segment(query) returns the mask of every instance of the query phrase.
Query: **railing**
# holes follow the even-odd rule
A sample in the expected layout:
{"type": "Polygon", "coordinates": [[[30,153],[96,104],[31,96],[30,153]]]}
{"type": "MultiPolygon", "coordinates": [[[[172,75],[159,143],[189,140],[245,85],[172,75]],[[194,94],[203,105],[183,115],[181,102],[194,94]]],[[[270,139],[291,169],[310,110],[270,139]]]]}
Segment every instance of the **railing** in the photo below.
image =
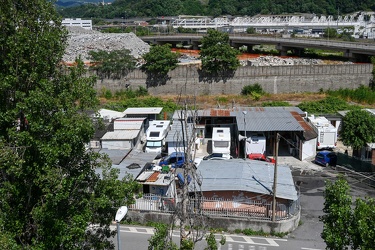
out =
{"type": "MultiPolygon", "coordinates": [[[[188,204],[188,211],[193,214],[196,213],[202,213],[207,216],[212,217],[222,217],[245,218],[250,218],[268,221],[272,219],[272,202],[265,202],[247,199],[239,200],[230,200],[207,198],[202,199],[189,199],[188,204]]],[[[151,194],[146,194],[141,198],[137,199],[135,204],[131,205],[128,209],[138,211],[145,211],[165,213],[174,213],[179,208],[180,204],[173,199],[151,194]]],[[[299,200],[283,203],[277,202],[275,216],[277,220],[285,220],[291,218],[299,212],[300,205],[299,200]]]]}

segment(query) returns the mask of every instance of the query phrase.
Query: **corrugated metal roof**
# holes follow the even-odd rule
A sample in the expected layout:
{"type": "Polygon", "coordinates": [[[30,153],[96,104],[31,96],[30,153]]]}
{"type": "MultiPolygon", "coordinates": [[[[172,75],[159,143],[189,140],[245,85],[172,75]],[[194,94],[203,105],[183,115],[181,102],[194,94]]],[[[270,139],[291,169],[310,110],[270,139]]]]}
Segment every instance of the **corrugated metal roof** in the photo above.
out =
{"type": "Polygon", "coordinates": [[[174,179],[174,175],[170,173],[164,173],[153,171],[146,171],[139,175],[139,176],[137,179],[137,181],[141,181],[145,179],[147,175],[150,177],[143,182],[142,183],[143,185],[162,186],[169,186],[172,181],[173,183],[174,179]]]}
{"type": "Polygon", "coordinates": [[[301,117],[301,115],[296,112],[292,111],[291,113],[293,117],[297,120],[303,129],[304,129],[303,136],[305,140],[310,140],[317,137],[318,135],[311,126],[307,123],[305,119],[301,117]]]}
{"type": "MultiPolygon", "coordinates": [[[[203,161],[197,167],[198,174],[199,172],[202,177],[202,191],[229,191],[238,190],[270,195],[270,190],[272,190],[274,173],[274,165],[264,162],[254,160],[234,159],[229,160],[203,161]],[[257,180],[262,183],[262,185],[256,181],[257,180]]],[[[293,180],[290,168],[284,165],[278,165],[277,188],[276,193],[276,197],[291,200],[295,200],[298,198],[296,189],[293,180]]]]}
{"type": "Polygon", "coordinates": [[[107,149],[103,148],[99,150],[99,153],[105,154],[109,155],[108,156],[111,160],[113,164],[118,165],[119,165],[121,161],[125,158],[126,154],[127,156],[131,150],[132,149],[126,149],[122,150],[118,149],[107,149]]]}
{"type": "Polygon", "coordinates": [[[124,130],[139,130],[142,126],[143,123],[146,118],[119,118],[114,121],[114,128],[115,130],[119,129],[124,130]]]}
{"type": "MultiPolygon", "coordinates": [[[[156,158],[157,153],[147,153],[137,150],[109,150],[102,149],[98,152],[111,153],[110,157],[114,163],[115,157],[121,161],[118,165],[112,165],[112,168],[119,169],[120,171],[118,178],[119,180],[123,179],[126,175],[130,174],[133,178],[135,180],[143,170],[143,169],[149,165],[151,166],[151,162],[156,158]],[[125,160],[123,158],[126,156],[125,160]]],[[[95,172],[101,175],[102,171],[99,167],[95,172]]]]}
{"type": "MultiPolygon", "coordinates": [[[[183,141],[182,132],[182,126],[180,121],[177,121],[175,120],[172,125],[170,130],[167,135],[166,140],[166,142],[175,142],[179,141],[181,142],[183,141]]],[[[185,133],[185,141],[186,141],[192,137],[193,131],[193,124],[189,124],[191,123],[187,124],[187,137],[185,133]]],[[[185,132],[185,127],[184,130],[185,132]]]]}
{"type": "Polygon", "coordinates": [[[303,113],[299,108],[293,107],[262,107],[260,108],[243,108],[242,111],[232,111],[231,114],[236,117],[238,129],[240,131],[245,131],[245,124],[244,119],[246,119],[246,131],[304,131],[304,129],[291,113],[293,110],[294,114],[303,113]],[[246,115],[243,114],[243,111],[246,111],[246,115]]]}
{"type": "MultiPolygon", "coordinates": [[[[99,116],[104,119],[106,120],[110,120],[122,117],[125,115],[121,112],[116,111],[107,109],[101,109],[97,112],[99,112],[99,116]]],[[[94,115],[95,117],[95,114],[94,115]]]]}
{"type": "Polygon", "coordinates": [[[117,130],[108,132],[100,139],[103,140],[129,140],[133,139],[137,137],[140,131],[139,129],[135,130],[117,130]]]}
{"type": "Polygon", "coordinates": [[[141,108],[127,108],[124,112],[123,111],[124,115],[133,114],[160,114],[162,110],[162,107],[143,107],[141,108]]]}
{"type": "Polygon", "coordinates": [[[143,182],[149,179],[152,174],[153,176],[154,172],[152,171],[145,171],[143,172],[137,177],[137,181],[143,182]]]}

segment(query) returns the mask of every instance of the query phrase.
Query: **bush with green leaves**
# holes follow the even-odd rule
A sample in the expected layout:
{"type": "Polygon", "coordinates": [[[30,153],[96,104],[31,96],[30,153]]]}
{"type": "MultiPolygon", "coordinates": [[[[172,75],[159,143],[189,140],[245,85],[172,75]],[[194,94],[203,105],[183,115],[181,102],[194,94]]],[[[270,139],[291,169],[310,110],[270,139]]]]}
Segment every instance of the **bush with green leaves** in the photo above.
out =
{"type": "Polygon", "coordinates": [[[296,106],[300,108],[300,109],[311,114],[334,114],[338,112],[338,111],[349,110],[358,109],[358,106],[348,104],[346,101],[340,98],[332,96],[329,96],[325,98],[325,99],[317,101],[308,101],[302,102],[296,106]]]}
{"type": "Polygon", "coordinates": [[[241,94],[244,95],[251,95],[255,93],[262,95],[266,94],[265,93],[261,86],[259,85],[261,84],[256,83],[255,84],[249,85],[244,86],[241,91],[241,94]]]}
{"type": "Polygon", "coordinates": [[[267,101],[262,103],[262,107],[277,107],[288,106],[292,106],[289,102],[283,101],[267,101]]]}
{"type": "Polygon", "coordinates": [[[327,92],[330,96],[334,96],[339,97],[343,99],[355,101],[355,102],[367,104],[371,105],[375,103],[375,92],[371,87],[364,86],[362,85],[356,89],[346,89],[332,90],[328,90],[327,92]]]}
{"type": "Polygon", "coordinates": [[[249,34],[255,34],[256,33],[256,29],[254,27],[250,27],[246,29],[246,33],[249,34]]]}

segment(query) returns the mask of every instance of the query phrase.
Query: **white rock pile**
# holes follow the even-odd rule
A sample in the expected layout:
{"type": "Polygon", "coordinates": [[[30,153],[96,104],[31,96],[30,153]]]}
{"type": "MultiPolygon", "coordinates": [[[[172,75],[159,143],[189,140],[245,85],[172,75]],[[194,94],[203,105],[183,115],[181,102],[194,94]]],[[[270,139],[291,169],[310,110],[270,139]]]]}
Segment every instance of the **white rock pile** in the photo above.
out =
{"type": "Polygon", "coordinates": [[[260,56],[257,58],[249,59],[241,61],[241,65],[246,66],[246,65],[253,66],[273,66],[294,65],[316,65],[337,64],[350,64],[353,62],[337,61],[330,61],[318,59],[300,58],[286,58],[274,56],[260,56]]]}
{"type": "Polygon", "coordinates": [[[79,55],[83,61],[89,61],[88,51],[98,51],[100,50],[109,51],[126,49],[130,50],[131,55],[138,59],[144,54],[148,52],[150,47],[147,43],[144,42],[133,33],[103,33],[96,31],[92,30],[88,30],[78,27],[68,27],[69,34],[68,43],[63,60],[66,62],[73,62],[79,55]]]}

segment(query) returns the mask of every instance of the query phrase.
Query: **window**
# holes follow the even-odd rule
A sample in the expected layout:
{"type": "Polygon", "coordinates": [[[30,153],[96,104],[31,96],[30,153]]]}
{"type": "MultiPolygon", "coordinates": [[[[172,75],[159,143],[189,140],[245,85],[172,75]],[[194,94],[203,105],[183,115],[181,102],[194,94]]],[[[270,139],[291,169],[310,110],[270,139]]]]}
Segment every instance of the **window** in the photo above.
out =
{"type": "Polygon", "coordinates": [[[161,141],[147,141],[146,146],[147,147],[161,147],[162,145],[161,141]]]}
{"type": "Polygon", "coordinates": [[[214,141],[214,147],[226,147],[224,148],[229,147],[229,142],[227,141],[214,141]]]}
{"type": "Polygon", "coordinates": [[[159,137],[160,133],[161,132],[150,132],[150,137],[159,137]]]}

